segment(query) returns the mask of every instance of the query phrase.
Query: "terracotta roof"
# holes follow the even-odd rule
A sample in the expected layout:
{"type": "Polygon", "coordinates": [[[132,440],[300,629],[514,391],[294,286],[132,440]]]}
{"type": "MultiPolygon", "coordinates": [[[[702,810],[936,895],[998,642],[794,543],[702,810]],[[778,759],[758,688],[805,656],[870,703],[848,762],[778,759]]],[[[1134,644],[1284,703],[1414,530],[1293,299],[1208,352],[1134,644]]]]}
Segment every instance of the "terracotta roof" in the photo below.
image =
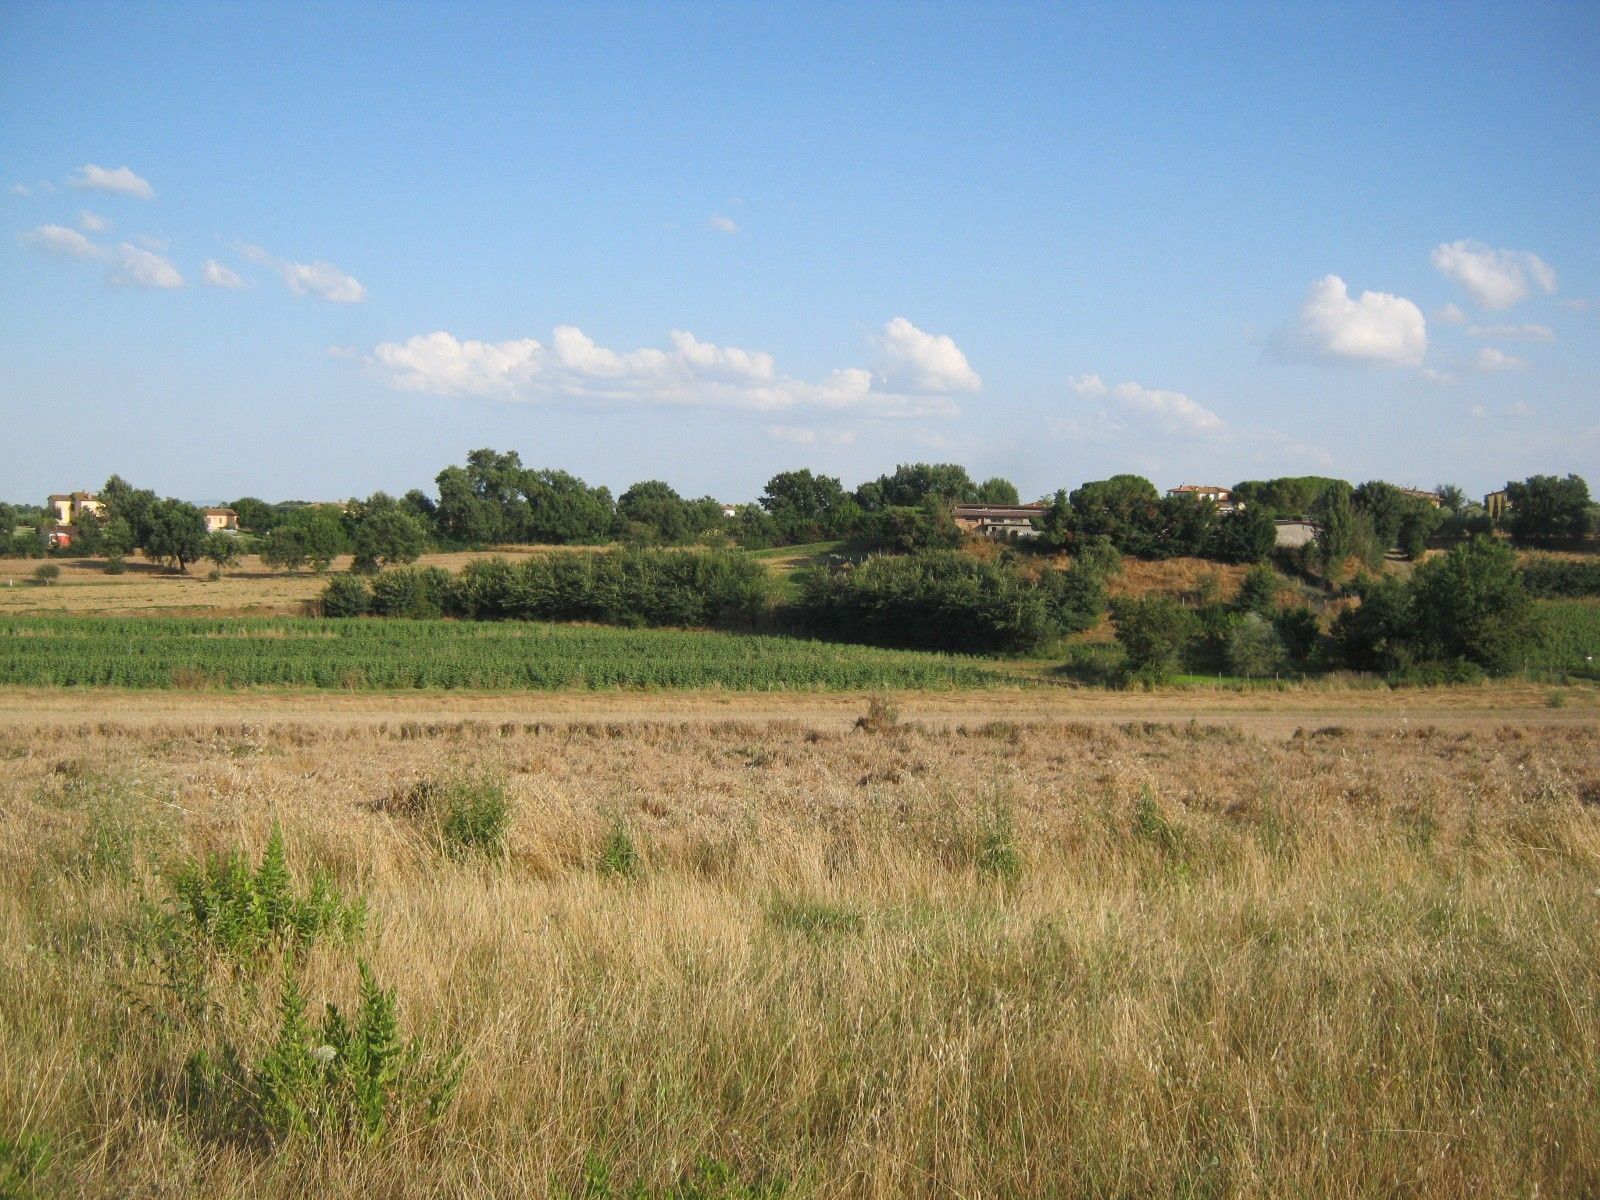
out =
{"type": "Polygon", "coordinates": [[[1231,489],[1218,485],[1184,485],[1168,489],[1168,494],[1183,493],[1218,493],[1231,494],[1231,489]]]}

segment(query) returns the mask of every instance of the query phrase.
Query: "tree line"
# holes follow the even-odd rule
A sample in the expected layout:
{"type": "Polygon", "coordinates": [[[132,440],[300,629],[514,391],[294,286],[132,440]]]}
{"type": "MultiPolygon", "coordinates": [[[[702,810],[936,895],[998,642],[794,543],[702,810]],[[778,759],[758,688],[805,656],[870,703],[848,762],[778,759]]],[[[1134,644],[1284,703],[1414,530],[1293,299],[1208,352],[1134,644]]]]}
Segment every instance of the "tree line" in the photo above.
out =
{"type": "MultiPolygon", "coordinates": [[[[977,481],[959,464],[910,463],[848,491],[839,478],[801,469],[774,474],[755,502],[735,506],[730,516],[714,497],[686,497],[661,480],[641,481],[618,495],[562,470],[526,468],[517,452],[484,448],[437,473],[435,496],[416,488],[397,498],[381,492],[342,504],[270,503],[248,495],[231,502],[247,539],[206,534],[202,509],[111,477],[100,491],[101,517],[84,516],[73,529],[72,555],[120,559],[137,551],[181,569],[206,557],[224,567],[244,549],[257,551],[268,566],[322,571],[339,556],[350,554],[359,572],[412,562],[429,550],[477,549],[509,544],[673,546],[694,544],[737,545],[748,549],[843,540],[865,550],[908,552],[957,548],[964,538],[951,515],[952,504],[1016,504],[1018,489],[1003,477],[977,481]]],[[[1505,486],[1510,508],[1497,519],[1451,484],[1438,487],[1439,505],[1380,480],[1360,484],[1314,475],[1243,481],[1233,488],[1234,505],[1221,507],[1189,495],[1163,495],[1143,476],[1124,474],[1058,491],[1043,503],[1035,549],[1070,553],[1103,538],[1120,554],[1141,558],[1189,556],[1230,563],[1260,563],[1274,552],[1277,520],[1302,518],[1316,525],[1316,538],[1285,566],[1327,579],[1351,563],[1375,567],[1393,550],[1416,559],[1429,544],[1451,544],[1498,528],[1526,544],[1560,544],[1600,530],[1600,511],[1580,476],[1536,476],[1505,486]]],[[[10,533],[19,524],[47,525],[46,511],[0,506],[0,546],[21,557],[49,553],[37,532],[10,533]]]]}

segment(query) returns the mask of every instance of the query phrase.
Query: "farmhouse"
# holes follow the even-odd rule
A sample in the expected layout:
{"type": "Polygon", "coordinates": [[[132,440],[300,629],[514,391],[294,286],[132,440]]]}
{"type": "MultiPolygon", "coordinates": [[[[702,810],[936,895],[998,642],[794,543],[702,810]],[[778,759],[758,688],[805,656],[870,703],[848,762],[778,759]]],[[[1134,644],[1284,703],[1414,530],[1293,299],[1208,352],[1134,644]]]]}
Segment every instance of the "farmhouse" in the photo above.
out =
{"type": "Polygon", "coordinates": [[[1441,507],[1442,503],[1438,494],[1432,491],[1401,487],[1396,489],[1403,495],[1411,499],[1422,501],[1437,509],[1441,507]]]}
{"type": "Polygon", "coordinates": [[[1507,514],[1511,507],[1509,493],[1503,489],[1487,494],[1484,499],[1484,506],[1488,516],[1492,519],[1499,519],[1507,514]]]}
{"type": "Polygon", "coordinates": [[[237,512],[232,508],[208,508],[203,511],[207,532],[230,531],[237,531],[239,527],[237,512]]]}
{"type": "Polygon", "coordinates": [[[66,526],[75,523],[82,514],[87,513],[97,516],[103,515],[104,506],[93,493],[80,491],[68,494],[53,494],[48,499],[46,507],[55,509],[58,526],[66,526]]]}
{"type": "Polygon", "coordinates": [[[955,504],[952,509],[952,515],[957,525],[962,529],[993,540],[1008,541],[1031,540],[1039,535],[1032,521],[1043,516],[1047,510],[1045,505],[955,504]]]}
{"type": "Polygon", "coordinates": [[[1185,496],[1213,503],[1222,511],[1232,511],[1235,507],[1230,489],[1217,485],[1196,485],[1184,484],[1167,490],[1167,497],[1185,496]]]}

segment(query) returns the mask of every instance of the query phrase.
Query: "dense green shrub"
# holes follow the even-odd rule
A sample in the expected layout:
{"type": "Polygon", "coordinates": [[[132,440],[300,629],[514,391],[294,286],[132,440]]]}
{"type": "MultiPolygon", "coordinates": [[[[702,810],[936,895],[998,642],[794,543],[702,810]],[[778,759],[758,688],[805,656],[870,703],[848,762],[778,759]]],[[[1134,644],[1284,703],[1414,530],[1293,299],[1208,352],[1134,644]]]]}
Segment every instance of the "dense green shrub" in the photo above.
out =
{"type": "Polygon", "coordinates": [[[762,563],[738,552],[628,548],[600,554],[548,554],[531,557],[515,565],[499,560],[471,563],[454,582],[446,608],[452,614],[480,619],[573,620],[628,626],[744,626],[755,622],[768,606],[770,576],[762,563]]]}
{"type": "Polygon", "coordinates": [[[1600,559],[1565,559],[1542,555],[1530,558],[1524,565],[1521,572],[1523,583],[1529,594],[1538,598],[1568,598],[1600,596],[1600,559]]]}
{"type": "Polygon", "coordinates": [[[1479,536],[1420,566],[1408,581],[1363,579],[1356,586],[1361,605],[1342,614],[1334,625],[1335,640],[1345,663],[1354,668],[1389,672],[1406,670],[1418,664],[1466,662],[1492,672],[1508,670],[1521,664],[1539,641],[1540,625],[1532,602],[1516,569],[1514,552],[1502,543],[1479,536]]]}
{"type": "Polygon", "coordinates": [[[1120,599],[1113,602],[1111,610],[1117,640],[1126,653],[1124,669],[1130,680],[1149,685],[1163,682],[1179,670],[1184,652],[1199,632],[1199,621],[1193,612],[1184,608],[1172,597],[1164,594],[1152,594],[1136,599],[1120,599]]]}
{"type": "Polygon", "coordinates": [[[431,618],[440,616],[454,609],[454,581],[449,573],[438,567],[402,567],[381,572],[371,580],[371,611],[376,615],[390,617],[431,618]]]}
{"type": "Polygon", "coordinates": [[[370,611],[372,603],[372,593],[367,581],[355,575],[340,575],[332,578],[324,588],[321,598],[322,615],[329,617],[354,617],[366,615],[370,611]]]}
{"type": "Polygon", "coordinates": [[[883,645],[974,652],[1030,652],[1058,633],[1051,592],[1011,564],[983,561],[955,551],[935,551],[910,556],[873,558],[861,565],[814,571],[805,578],[797,612],[803,624],[822,635],[883,645]]]}

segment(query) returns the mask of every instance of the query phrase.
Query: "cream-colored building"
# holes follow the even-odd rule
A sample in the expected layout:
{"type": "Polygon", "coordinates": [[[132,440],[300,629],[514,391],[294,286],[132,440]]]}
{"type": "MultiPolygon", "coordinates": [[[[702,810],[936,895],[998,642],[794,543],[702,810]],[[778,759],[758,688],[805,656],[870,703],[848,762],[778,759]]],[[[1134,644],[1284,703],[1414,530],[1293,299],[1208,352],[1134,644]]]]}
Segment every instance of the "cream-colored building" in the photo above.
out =
{"type": "Polygon", "coordinates": [[[57,524],[62,525],[74,524],[82,514],[87,513],[99,516],[104,514],[104,504],[91,493],[80,491],[68,494],[56,494],[49,497],[47,507],[55,509],[57,524]]]}
{"type": "Polygon", "coordinates": [[[237,531],[239,527],[237,512],[230,508],[208,508],[203,511],[207,532],[230,531],[237,531]]]}

